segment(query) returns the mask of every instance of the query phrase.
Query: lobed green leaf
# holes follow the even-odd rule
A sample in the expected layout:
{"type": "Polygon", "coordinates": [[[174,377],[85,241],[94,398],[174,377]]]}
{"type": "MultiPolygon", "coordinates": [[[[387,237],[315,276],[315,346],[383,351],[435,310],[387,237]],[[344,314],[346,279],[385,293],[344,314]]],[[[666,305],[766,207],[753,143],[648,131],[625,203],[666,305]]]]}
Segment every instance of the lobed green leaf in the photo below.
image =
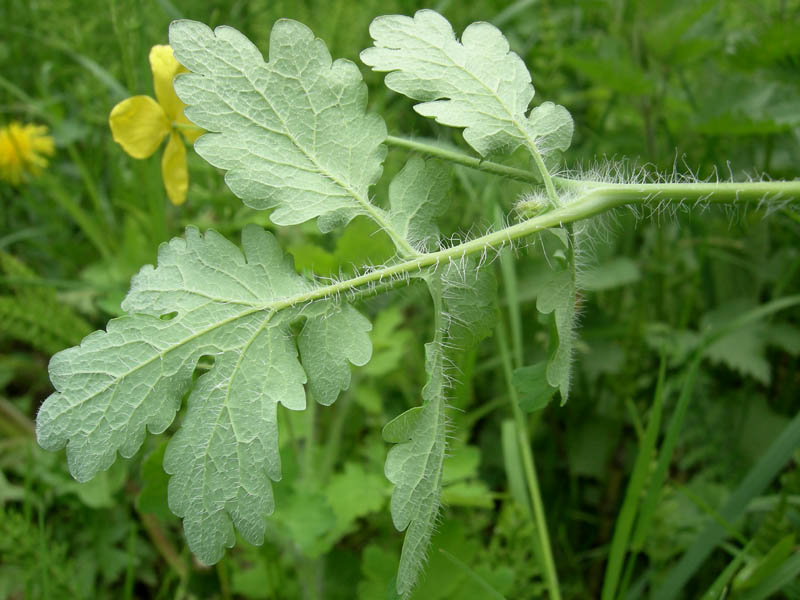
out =
{"type": "Polygon", "coordinates": [[[434,301],[437,329],[433,342],[425,345],[428,380],[422,391],[422,406],[412,408],[388,423],[383,432],[385,441],[398,442],[389,452],[385,465],[385,475],[395,486],[391,502],[391,513],[396,529],[406,531],[397,577],[397,592],[405,597],[413,589],[425,558],[438,514],[442,489],[444,455],[446,446],[446,395],[449,384],[447,352],[466,350],[488,334],[493,324],[496,285],[490,269],[478,270],[474,262],[465,259],[462,263],[450,262],[439,271],[427,274],[425,278],[434,301]]]}
{"type": "Polygon", "coordinates": [[[265,62],[259,50],[246,37],[232,27],[220,26],[213,31],[202,23],[180,20],[170,25],[170,43],[178,60],[192,72],[177,77],[174,88],[186,105],[186,117],[209,132],[196,141],[195,150],[211,164],[227,171],[225,179],[232,191],[254,209],[276,208],[270,218],[278,225],[296,224],[318,217],[320,230],[328,231],[362,213],[382,221],[384,212],[369,203],[368,189],[381,176],[387,130],[380,116],[366,114],[367,90],[357,67],[345,59],[333,61],[323,41],[316,38],[310,29],[298,22],[286,19],[276,21],[270,36],[269,62],[265,62]]]}
{"type": "Polygon", "coordinates": [[[326,300],[303,304],[313,285],[297,274],[271,234],[252,224],[243,230],[243,252],[214,231],[203,236],[194,228],[160,248],[157,267],[145,266],[134,279],[122,307],[131,314],[109,322],[107,330],[93,333],[78,346],[56,354],[50,364],[50,378],[57,391],[44,402],[37,419],[37,439],[44,448],[55,451],[66,445],[70,471],[77,480],[84,482],[112,464],[117,453],[130,458],[141,446],[146,430],[159,434],[171,424],[185,392],[190,389],[196,364],[202,356],[214,357],[214,366],[198,379],[189,396],[187,416],[166,449],[164,467],[171,476],[168,491],[170,509],[183,518],[188,544],[200,560],[210,565],[220,559],[226,546],[234,545],[234,526],[248,542],[258,544],[264,539],[264,517],[275,509],[270,482],[281,478],[277,425],[277,404],[299,411],[306,407],[305,382],[312,389],[327,388],[319,400],[329,403],[349,384],[347,361],[363,364],[370,358],[369,323],[351,307],[326,300]],[[305,317],[300,346],[301,365],[291,323],[305,317]],[[331,327],[339,336],[340,354],[331,351],[331,327]]]}
{"type": "Polygon", "coordinates": [[[375,46],[361,52],[361,60],[376,71],[389,73],[384,80],[388,88],[421,102],[413,108],[422,115],[435,118],[440,124],[464,128],[464,139],[481,155],[502,151],[511,151],[524,144],[532,152],[543,156],[568,149],[572,137],[573,123],[568,111],[563,107],[547,102],[527,113],[534,93],[530,75],[521,57],[511,51],[507,40],[497,28],[486,22],[474,23],[466,28],[459,42],[451,26],[444,17],[432,10],[419,10],[414,17],[395,15],[378,17],[371,23],[370,32],[375,46]]]}
{"type": "Polygon", "coordinates": [[[412,156],[400,172],[394,177],[389,187],[389,195],[390,205],[389,220],[395,230],[413,245],[427,250],[436,249],[439,239],[439,232],[435,219],[444,213],[449,203],[450,174],[441,162],[434,159],[424,160],[417,156],[412,156]]]}

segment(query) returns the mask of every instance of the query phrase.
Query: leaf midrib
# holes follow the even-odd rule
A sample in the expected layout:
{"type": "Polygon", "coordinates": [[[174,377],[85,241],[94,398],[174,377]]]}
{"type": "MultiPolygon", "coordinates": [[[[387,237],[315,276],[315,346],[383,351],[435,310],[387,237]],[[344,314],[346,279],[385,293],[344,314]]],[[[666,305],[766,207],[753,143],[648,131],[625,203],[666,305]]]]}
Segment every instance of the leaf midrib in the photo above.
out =
{"type": "MultiPolygon", "coordinates": [[[[268,105],[283,127],[283,132],[273,131],[257,122],[250,116],[242,113],[235,109],[220,94],[216,94],[230,110],[243,117],[258,127],[286,137],[314,167],[319,175],[331,181],[342,189],[360,205],[365,214],[371,218],[387,232],[396,244],[400,246],[410,256],[416,256],[420,254],[412,247],[408,241],[393,228],[380,208],[375,206],[349,185],[334,174],[322,167],[317,158],[315,153],[310,152],[295,138],[283,117],[282,113],[278,111],[268,96],[256,85],[242,67],[232,64],[219,54],[215,54],[216,58],[238,72],[268,105]]],[[[272,75],[280,77],[286,77],[270,66],[270,62],[262,61],[262,65],[272,75]]],[[[215,75],[208,75],[213,79],[215,75]]],[[[298,78],[291,78],[299,82],[298,78]]],[[[318,115],[315,110],[315,119],[318,115]]]]}

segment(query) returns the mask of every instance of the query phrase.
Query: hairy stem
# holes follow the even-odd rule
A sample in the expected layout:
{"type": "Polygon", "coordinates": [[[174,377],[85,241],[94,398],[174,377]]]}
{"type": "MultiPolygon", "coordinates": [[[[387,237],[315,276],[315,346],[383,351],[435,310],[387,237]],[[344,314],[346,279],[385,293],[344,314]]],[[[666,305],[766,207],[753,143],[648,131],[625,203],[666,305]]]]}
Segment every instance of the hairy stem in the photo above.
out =
{"type": "Polygon", "coordinates": [[[785,182],[660,184],[608,184],[597,182],[584,182],[574,201],[511,226],[436,252],[427,253],[350,278],[262,305],[252,305],[255,310],[279,310],[320,299],[354,292],[358,294],[363,287],[383,284],[398,278],[405,278],[429,268],[474,254],[496,251],[519,239],[553,227],[560,227],[625,206],[646,205],[653,202],[679,203],[689,201],[719,204],[728,203],[734,204],[778,200],[800,200],[800,181],[785,182]]]}

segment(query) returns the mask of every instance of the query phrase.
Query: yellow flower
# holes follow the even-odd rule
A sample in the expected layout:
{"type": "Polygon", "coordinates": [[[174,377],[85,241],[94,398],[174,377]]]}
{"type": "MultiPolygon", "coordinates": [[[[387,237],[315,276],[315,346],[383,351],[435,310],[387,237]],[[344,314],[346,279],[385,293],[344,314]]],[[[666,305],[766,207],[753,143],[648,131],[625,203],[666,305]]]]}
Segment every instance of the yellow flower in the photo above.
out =
{"type": "Polygon", "coordinates": [[[167,135],[169,139],[161,161],[162,176],[168,197],[173,204],[179,205],[185,201],[188,187],[188,172],[186,160],[186,151],[181,134],[190,144],[205,132],[197,128],[184,116],[183,111],[186,105],[180,101],[173,89],[173,79],[179,73],[188,71],[174,59],[172,48],[167,45],[155,45],[149,55],[156,99],[142,95],[129,98],[116,105],[110,113],[109,122],[113,138],[131,156],[138,159],[147,158],[153,154],[167,135]]]}
{"type": "Polygon", "coordinates": [[[38,175],[49,162],[44,156],[52,156],[55,150],[53,138],[47,135],[48,131],[47,126],[30,124],[23,125],[15,121],[0,129],[0,178],[14,185],[18,185],[26,175],[38,175]]]}

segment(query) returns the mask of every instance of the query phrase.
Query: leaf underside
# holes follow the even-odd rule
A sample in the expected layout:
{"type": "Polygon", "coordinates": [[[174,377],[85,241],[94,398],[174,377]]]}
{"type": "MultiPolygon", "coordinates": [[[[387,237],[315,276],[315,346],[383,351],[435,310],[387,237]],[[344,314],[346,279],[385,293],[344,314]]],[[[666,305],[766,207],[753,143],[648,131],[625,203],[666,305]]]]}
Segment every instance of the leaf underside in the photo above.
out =
{"type": "MultiPolygon", "coordinates": [[[[570,378],[575,320],[575,307],[576,293],[574,260],[570,258],[565,264],[556,263],[551,265],[552,271],[537,299],[536,309],[543,314],[553,313],[553,342],[546,368],[546,379],[548,384],[559,389],[563,405],[568,400],[570,384],[570,378]]],[[[566,249],[572,242],[564,231],[565,237],[557,236],[566,249]]]]}
{"type": "MultiPolygon", "coordinates": [[[[172,423],[185,393],[190,390],[185,418],[164,453],[170,509],[183,518],[189,547],[206,565],[218,561],[235,539],[235,529],[251,544],[263,541],[266,516],[274,510],[271,482],[281,478],[277,423],[278,403],[291,410],[304,410],[308,398],[327,406],[350,384],[349,364],[364,365],[371,357],[370,322],[348,304],[328,299],[309,300],[316,285],[297,274],[272,235],[253,225],[243,230],[242,250],[212,231],[202,235],[194,228],[160,248],[157,267],[146,266],[136,275],[122,308],[129,313],[52,358],[49,375],[56,390],[44,403],[37,420],[37,439],[49,451],[66,446],[70,472],[82,482],[110,466],[118,453],[129,458],[140,448],[146,432],[161,433],[172,423]],[[192,383],[200,357],[213,357],[213,367],[192,383]]],[[[194,145],[201,157],[223,170],[230,189],[253,209],[274,209],[270,217],[275,224],[290,225],[317,218],[321,231],[328,231],[360,214],[373,218],[403,252],[424,252],[438,247],[440,234],[434,220],[447,209],[449,175],[437,161],[412,157],[390,184],[388,211],[370,203],[369,190],[381,175],[387,129],[379,116],[366,114],[366,87],[356,66],[347,60],[332,60],[323,42],[301,23],[281,19],[271,31],[268,63],[248,38],[228,26],[214,29],[192,21],[177,21],[170,26],[170,43],[178,60],[192,72],[177,77],[175,87],[190,120],[207,131],[194,145]]],[[[385,81],[390,88],[420,101],[415,110],[446,125],[464,128],[465,140],[481,155],[525,145],[535,155],[554,155],[569,146],[573,122],[565,109],[548,102],[528,112],[534,92],[527,69],[498,30],[485,22],[469,26],[459,42],[444,17],[422,10],[413,17],[380,17],[370,28],[376,45],[361,55],[376,71],[389,71],[385,81]]],[[[422,273],[434,300],[437,326],[434,341],[426,345],[427,382],[422,392],[422,405],[388,432],[395,444],[387,458],[385,474],[395,486],[390,508],[395,526],[406,533],[397,580],[398,593],[408,595],[416,582],[438,514],[445,447],[449,352],[469,348],[492,331],[496,286],[490,269],[478,269],[475,261],[464,259],[422,273]]],[[[555,313],[557,324],[565,321],[563,301],[542,296],[540,310],[555,313]]],[[[561,369],[563,355],[551,362],[561,369]]]]}
{"type": "Polygon", "coordinates": [[[206,564],[214,564],[234,541],[234,527],[252,544],[262,543],[265,528],[264,517],[274,509],[271,482],[281,478],[277,425],[277,405],[300,411],[306,406],[304,383],[327,390],[319,399],[328,404],[349,384],[349,362],[362,365],[370,358],[369,322],[350,306],[326,300],[307,305],[302,299],[314,286],[296,273],[272,235],[252,224],[243,230],[243,251],[212,230],[203,236],[194,228],[160,248],[157,267],[145,266],[134,279],[122,307],[130,314],[109,322],[107,330],[93,333],[78,346],[56,354],[50,362],[50,378],[57,391],[45,400],[37,419],[37,440],[48,451],[66,447],[70,471],[78,481],[85,481],[112,464],[117,453],[130,458],[140,447],[146,432],[161,433],[172,423],[184,393],[190,388],[196,364],[202,356],[214,356],[214,366],[196,382],[189,397],[186,417],[168,445],[163,466],[171,476],[168,492],[170,509],[183,519],[189,548],[206,564]],[[302,317],[306,319],[298,344],[290,325],[302,317]],[[340,337],[333,352],[332,330],[340,337]]]}
{"type": "Polygon", "coordinates": [[[344,59],[333,61],[325,45],[304,24],[283,18],[275,23],[270,36],[269,62],[265,62],[257,47],[238,31],[225,25],[212,30],[203,24],[187,20],[177,21],[170,26],[170,43],[178,60],[192,72],[176,78],[175,90],[186,105],[186,117],[209,132],[197,141],[194,149],[211,164],[228,171],[225,178],[230,189],[253,209],[275,208],[270,218],[278,225],[298,224],[317,217],[321,231],[328,231],[360,214],[374,216],[382,211],[368,202],[368,188],[380,178],[385,151],[386,128],[380,116],[366,114],[367,90],[357,66],[344,59]]]}
{"type": "Polygon", "coordinates": [[[436,273],[429,274],[425,278],[434,301],[437,329],[434,341],[425,345],[427,381],[422,392],[422,406],[411,409],[393,421],[383,432],[389,440],[400,442],[389,451],[385,466],[385,475],[396,486],[391,499],[391,514],[397,530],[406,531],[397,578],[397,592],[404,596],[410,593],[417,581],[438,516],[442,485],[442,472],[446,446],[446,396],[449,385],[448,352],[467,350],[491,332],[494,319],[496,285],[491,269],[478,270],[474,261],[466,260],[460,263],[450,262],[436,273]]]}
{"type": "Polygon", "coordinates": [[[464,128],[464,139],[481,155],[504,151],[512,151],[521,145],[543,156],[568,149],[572,136],[574,123],[565,107],[546,102],[527,113],[534,94],[530,73],[518,55],[510,51],[508,41],[496,27],[486,22],[474,23],[466,28],[459,42],[451,26],[444,17],[431,10],[420,10],[412,17],[396,15],[378,17],[371,23],[370,32],[375,44],[361,53],[361,60],[376,71],[388,73],[385,79],[386,87],[421,102],[413,107],[421,115],[433,118],[442,125],[464,128]]]}

